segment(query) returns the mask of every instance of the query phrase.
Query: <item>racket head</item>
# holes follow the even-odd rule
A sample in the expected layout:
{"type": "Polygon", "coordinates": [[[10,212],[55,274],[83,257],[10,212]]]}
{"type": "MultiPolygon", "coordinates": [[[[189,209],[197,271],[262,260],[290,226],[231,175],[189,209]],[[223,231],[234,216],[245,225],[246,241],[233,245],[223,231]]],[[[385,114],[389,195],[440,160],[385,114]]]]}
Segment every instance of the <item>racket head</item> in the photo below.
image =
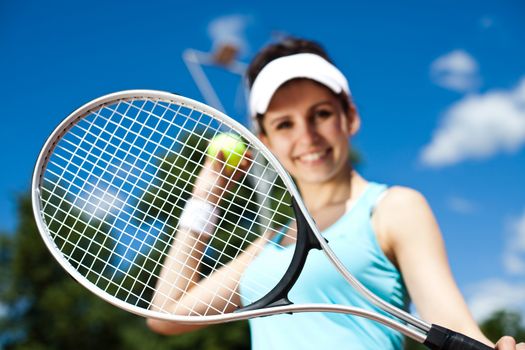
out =
{"type": "MultiPolygon", "coordinates": [[[[194,173],[206,155],[206,145],[213,135],[208,135],[197,140],[198,146],[192,145],[196,163],[179,186],[173,170],[183,174],[186,169],[174,169],[172,164],[186,157],[181,150],[187,145],[185,140],[181,146],[173,135],[191,136],[201,122],[214,132],[231,132],[239,134],[246,142],[247,150],[255,154],[250,167],[261,166],[267,174],[255,176],[248,171],[244,178],[248,181],[265,181],[263,176],[274,177],[270,184],[279,194],[269,200],[278,200],[277,207],[265,208],[275,212],[256,231],[252,224],[240,239],[248,241],[247,236],[260,237],[269,230],[277,233],[280,226],[295,219],[293,210],[288,210],[288,214],[277,218],[282,207],[291,205],[291,198],[295,198],[297,208],[303,212],[306,221],[320,237],[300,198],[292,180],[278,161],[248,129],[219,111],[196,101],[166,92],[149,90],[130,90],[110,94],[91,101],[70,114],[54,131],[48,139],[38,157],[32,179],[32,201],[35,219],[43,240],[54,257],[70,275],[94,294],[124,310],[143,316],[188,323],[214,323],[269,314],[268,310],[248,310],[232,313],[221,313],[219,309],[209,313],[194,315],[181,315],[152,309],[150,300],[162,261],[177,229],[176,223],[167,224],[170,215],[178,219],[186,201],[190,198],[194,173]],[[171,201],[159,199],[159,194],[165,186],[171,188],[165,194],[171,201]],[[151,209],[146,204],[149,200],[158,203],[151,209]],[[175,181],[175,185],[169,187],[170,179],[175,181]],[[151,251],[155,251],[156,257],[150,258],[151,251]],[[176,144],[171,150],[169,142],[176,144]],[[134,275],[128,275],[135,268],[134,275]]],[[[207,264],[210,274],[243,252],[241,248],[223,262],[217,259],[207,264]]],[[[237,193],[239,198],[233,198],[221,207],[224,212],[231,211],[238,199],[253,203],[255,199],[237,193]]],[[[246,213],[257,214],[256,209],[241,208],[237,221],[246,213]]],[[[257,301],[271,290],[263,289],[249,304],[257,301]]],[[[215,248],[215,254],[224,255],[224,248],[215,248]]],[[[250,185],[241,182],[237,187],[247,190],[250,185]]],[[[286,312],[286,308],[281,307],[274,312],[286,312]]],[[[226,246],[231,241],[227,240],[219,244],[226,246]]]]}

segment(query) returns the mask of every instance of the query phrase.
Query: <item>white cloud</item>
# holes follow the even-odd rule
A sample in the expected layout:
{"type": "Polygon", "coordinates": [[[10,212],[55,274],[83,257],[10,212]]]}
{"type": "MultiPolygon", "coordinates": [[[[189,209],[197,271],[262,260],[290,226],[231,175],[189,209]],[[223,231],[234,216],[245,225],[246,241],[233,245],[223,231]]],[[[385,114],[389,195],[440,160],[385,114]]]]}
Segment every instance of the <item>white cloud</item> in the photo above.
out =
{"type": "Polygon", "coordinates": [[[525,283],[513,283],[499,279],[489,279],[476,284],[469,287],[467,291],[468,296],[467,301],[470,309],[474,317],[477,321],[482,321],[488,318],[494,312],[503,309],[520,313],[525,318],[525,283]]]}
{"type": "Polygon", "coordinates": [[[432,80],[438,85],[445,88],[456,91],[461,92],[471,91],[479,86],[478,65],[475,59],[465,51],[461,50],[456,50],[439,57],[431,63],[430,72],[432,80]]]}
{"type": "Polygon", "coordinates": [[[506,270],[511,274],[524,274],[525,272],[525,259],[521,258],[516,252],[512,252],[509,254],[505,253],[503,256],[503,263],[505,267],[506,270]]]}
{"type": "Polygon", "coordinates": [[[245,37],[245,29],[249,23],[251,17],[246,15],[230,15],[219,17],[210,22],[208,26],[208,32],[215,47],[224,44],[231,44],[237,47],[241,51],[247,51],[249,47],[247,39],[245,37]]]}
{"type": "Polygon", "coordinates": [[[436,167],[450,165],[469,159],[484,159],[501,152],[511,153],[516,151],[525,144],[525,77],[513,91],[492,91],[482,95],[469,95],[449,108],[444,116],[442,124],[434,133],[432,140],[421,152],[421,160],[423,164],[436,167]]]}
{"type": "Polygon", "coordinates": [[[525,209],[521,216],[513,220],[510,225],[510,239],[508,240],[506,250],[504,251],[503,258],[504,265],[508,273],[525,275],[525,209]]]}
{"type": "Polygon", "coordinates": [[[476,211],[476,205],[472,202],[464,198],[456,196],[453,196],[448,199],[448,205],[451,210],[458,213],[463,214],[470,214],[476,211]]]}
{"type": "Polygon", "coordinates": [[[525,279],[521,278],[525,273],[525,209],[520,216],[511,220],[509,227],[511,228],[510,234],[507,239],[506,248],[503,252],[504,264],[506,274],[522,274],[518,279],[511,280],[500,278],[492,278],[473,284],[467,288],[467,302],[476,320],[480,322],[486,319],[496,311],[505,310],[520,313],[525,323],[525,279]]]}

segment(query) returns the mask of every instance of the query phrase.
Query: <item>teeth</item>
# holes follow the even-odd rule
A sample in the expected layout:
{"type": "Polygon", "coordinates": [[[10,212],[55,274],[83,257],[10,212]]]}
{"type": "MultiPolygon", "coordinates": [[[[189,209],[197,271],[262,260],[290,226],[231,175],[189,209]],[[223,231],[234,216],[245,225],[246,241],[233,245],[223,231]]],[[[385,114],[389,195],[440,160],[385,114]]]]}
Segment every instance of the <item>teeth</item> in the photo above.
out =
{"type": "Polygon", "coordinates": [[[316,152],[303,155],[299,158],[303,161],[309,161],[307,162],[315,161],[319,159],[324,155],[326,154],[326,151],[322,151],[320,152],[316,152]]]}

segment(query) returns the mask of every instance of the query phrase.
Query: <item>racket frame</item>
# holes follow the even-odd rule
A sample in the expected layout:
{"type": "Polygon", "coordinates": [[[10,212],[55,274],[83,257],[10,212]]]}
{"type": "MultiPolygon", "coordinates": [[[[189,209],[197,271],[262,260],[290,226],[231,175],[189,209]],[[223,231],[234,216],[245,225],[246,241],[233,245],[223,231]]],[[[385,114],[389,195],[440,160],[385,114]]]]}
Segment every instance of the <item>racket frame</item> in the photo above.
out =
{"type": "MultiPolygon", "coordinates": [[[[371,292],[349,273],[322,236],[313,219],[309,214],[292,179],[274,155],[267,149],[265,145],[244,126],[223,113],[197,101],[167,92],[152,90],[128,90],[109,94],[93,100],[75,110],[58,125],[46,141],[39,155],[33,172],[31,190],[33,211],[38,229],[47,247],[53,256],[68,273],[83,286],[97,296],[120,308],[141,316],[188,324],[210,324],[234,321],[276,314],[302,312],[331,312],[351,314],[368,318],[383,323],[420,342],[424,342],[431,325],[384,301],[371,292]],[[130,100],[139,98],[154,99],[178,104],[211,116],[240,133],[245,139],[256,146],[278,173],[293,198],[296,214],[300,213],[308,227],[308,241],[315,237],[316,242],[308,242],[307,250],[314,248],[321,249],[336,268],[351,285],[374,305],[398,319],[393,319],[370,311],[349,306],[326,304],[307,304],[297,305],[290,303],[267,305],[259,309],[242,308],[237,312],[226,314],[198,316],[186,316],[170,314],[138,307],[117,298],[95,286],[82,275],[66,260],[53,240],[42,217],[41,197],[40,189],[47,162],[55,147],[63,135],[85,116],[105,104],[112,104],[118,100],[130,100]]],[[[281,294],[287,293],[293,283],[289,284],[281,294]]]]}

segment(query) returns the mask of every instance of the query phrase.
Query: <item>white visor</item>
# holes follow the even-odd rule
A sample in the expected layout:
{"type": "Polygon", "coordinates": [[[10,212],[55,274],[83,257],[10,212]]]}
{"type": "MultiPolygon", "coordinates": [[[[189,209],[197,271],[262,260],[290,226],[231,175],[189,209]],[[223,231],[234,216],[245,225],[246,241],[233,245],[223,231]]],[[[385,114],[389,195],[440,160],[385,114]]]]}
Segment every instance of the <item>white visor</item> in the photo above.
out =
{"type": "Polygon", "coordinates": [[[249,103],[250,114],[253,118],[258,114],[263,114],[266,112],[271,100],[277,89],[287,81],[298,78],[308,78],[324,85],[337,94],[343,91],[350,97],[350,91],[347,80],[340,70],[323,58],[315,54],[307,53],[300,53],[275,59],[266,65],[259,73],[252,86],[249,103]]]}

